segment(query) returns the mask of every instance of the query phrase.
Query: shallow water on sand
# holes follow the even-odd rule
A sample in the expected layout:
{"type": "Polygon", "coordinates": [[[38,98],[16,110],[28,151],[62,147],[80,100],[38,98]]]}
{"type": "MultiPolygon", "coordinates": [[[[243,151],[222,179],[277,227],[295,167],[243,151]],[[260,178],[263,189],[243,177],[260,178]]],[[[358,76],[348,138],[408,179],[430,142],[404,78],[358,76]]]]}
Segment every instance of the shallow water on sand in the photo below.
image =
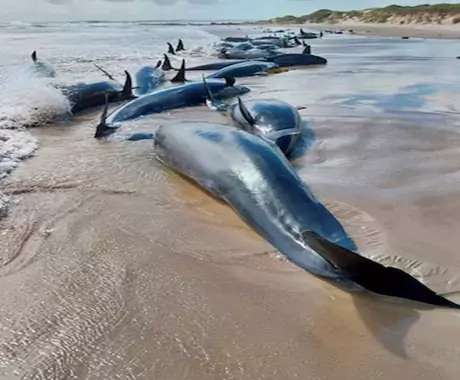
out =
{"type": "MultiPolygon", "coordinates": [[[[30,130],[40,145],[35,157],[25,162],[1,185],[13,201],[8,217],[0,221],[0,379],[299,379],[388,378],[457,379],[458,373],[459,313],[438,310],[424,311],[365,296],[348,294],[290,265],[227,208],[159,164],[153,157],[151,142],[95,141],[92,137],[100,110],[93,110],[66,122],[30,130]]],[[[401,267],[441,293],[460,291],[459,223],[459,122],[456,96],[460,88],[455,79],[455,43],[448,41],[409,40],[339,36],[330,36],[312,43],[314,53],[328,58],[327,66],[237,81],[253,88],[246,98],[275,97],[308,108],[300,112],[316,135],[308,152],[295,163],[303,180],[341,221],[364,254],[380,262],[401,267]]],[[[127,128],[149,130],[178,119],[227,122],[222,116],[201,107],[163,114],[128,124],[127,128]]],[[[258,31],[207,27],[205,32],[228,35],[258,31]]],[[[133,60],[106,62],[111,70],[121,69],[133,60]]],[[[83,73],[77,68],[65,73],[66,80],[77,79],[83,73]]],[[[204,53],[190,54],[183,55],[196,63],[205,60],[204,53]]],[[[132,55],[132,49],[123,42],[119,50],[132,55]]],[[[122,33],[101,27],[99,34],[122,33]]],[[[53,63],[59,51],[47,51],[53,63]]],[[[72,53],[83,54],[91,45],[72,53]]],[[[64,38],[52,33],[50,39],[64,38]]],[[[48,38],[32,33],[35,39],[48,38]]]]}

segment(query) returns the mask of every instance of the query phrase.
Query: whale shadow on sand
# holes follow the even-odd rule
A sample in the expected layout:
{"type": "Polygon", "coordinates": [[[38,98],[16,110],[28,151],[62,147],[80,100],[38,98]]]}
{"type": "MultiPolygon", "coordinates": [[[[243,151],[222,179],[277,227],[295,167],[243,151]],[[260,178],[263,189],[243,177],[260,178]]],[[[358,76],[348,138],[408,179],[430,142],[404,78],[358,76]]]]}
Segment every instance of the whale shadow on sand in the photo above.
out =
{"type": "Polygon", "coordinates": [[[420,310],[429,310],[435,308],[432,306],[409,302],[394,302],[386,301],[384,297],[376,295],[363,293],[351,293],[353,302],[358,316],[363,323],[368,332],[374,337],[377,342],[387,350],[399,358],[406,359],[408,358],[405,345],[406,338],[411,328],[419,321],[421,316],[420,310]]]}

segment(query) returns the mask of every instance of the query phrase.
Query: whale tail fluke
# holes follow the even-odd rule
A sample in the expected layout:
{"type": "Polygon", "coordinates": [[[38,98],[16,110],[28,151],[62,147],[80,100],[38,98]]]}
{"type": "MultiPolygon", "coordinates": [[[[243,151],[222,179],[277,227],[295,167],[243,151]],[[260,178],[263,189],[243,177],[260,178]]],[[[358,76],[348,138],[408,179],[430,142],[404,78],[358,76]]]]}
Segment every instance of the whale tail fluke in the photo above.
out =
{"type": "Polygon", "coordinates": [[[180,82],[186,82],[185,73],[186,70],[185,65],[185,59],[183,59],[182,62],[181,66],[178,72],[175,77],[171,79],[171,82],[175,83],[180,82]]]}
{"type": "Polygon", "coordinates": [[[168,53],[172,55],[175,55],[175,51],[173,46],[171,45],[172,44],[168,42],[167,44],[168,46],[168,53]]]}
{"type": "Polygon", "coordinates": [[[459,305],[443,297],[432,290],[407,273],[397,268],[384,266],[338,245],[330,242],[312,231],[303,231],[302,236],[305,243],[333,266],[343,273],[343,278],[351,281],[365,289],[374,293],[386,296],[405,299],[441,307],[460,309],[459,305]]]}
{"type": "Polygon", "coordinates": [[[35,51],[33,51],[31,55],[31,58],[33,62],[37,62],[37,52],[35,51]]]}
{"type": "Polygon", "coordinates": [[[170,60],[167,54],[164,54],[164,61],[162,67],[163,70],[166,71],[172,70],[174,69],[171,64],[170,60]]]}
{"type": "Polygon", "coordinates": [[[121,98],[124,100],[137,98],[136,97],[132,92],[133,88],[132,78],[129,72],[125,70],[124,73],[125,71],[126,78],[125,83],[121,92],[121,98]]]}

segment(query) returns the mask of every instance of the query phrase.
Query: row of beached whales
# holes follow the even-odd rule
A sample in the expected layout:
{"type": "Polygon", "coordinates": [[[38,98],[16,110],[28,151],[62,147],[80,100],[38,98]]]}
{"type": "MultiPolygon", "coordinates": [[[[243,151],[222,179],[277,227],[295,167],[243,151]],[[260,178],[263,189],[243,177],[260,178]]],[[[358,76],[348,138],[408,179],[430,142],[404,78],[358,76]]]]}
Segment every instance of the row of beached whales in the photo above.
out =
{"type": "MultiPolygon", "coordinates": [[[[306,138],[305,131],[298,109],[282,101],[270,99],[255,99],[244,102],[239,96],[250,91],[248,87],[235,85],[235,78],[229,75],[215,76],[209,75],[201,80],[150,92],[137,97],[133,96],[130,76],[127,72],[127,80],[122,90],[112,98],[109,92],[103,92],[105,105],[102,117],[95,134],[96,138],[107,137],[116,132],[117,137],[132,141],[153,140],[155,155],[161,163],[196,183],[215,197],[225,202],[247,223],[268,242],[295,264],[313,274],[331,281],[348,290],[365,290],[375,294],[421,302],[430,305],[451,308],[460,308],[457,304],[438,294],[402,270],[375,262],[357,253],[357,248],[340,223],[318,200],[298,175],[291,163],[295,149],[306,138]],[[125,134],[120,133],[122,122],[167,110],[206,103],[213,109],[218,111],[230,119],[231,125],[212,123],[204,121],[184,121],[161,126],[154,131],[125,134]],[[123,105],[107,116],[108,102],[130,99],[135,98],[123,105]],[[237,103],[230,105],[223,101],[232,98],[238,98],[237,103]]],[[[184,62],[176,77],[175,81],[184,81],[185,69],[184,62]]],[[[250,64],[263,64],[257,70],[267,72],[265,60],[250,64]]],[[[252,61],[245,61],[216,69],[221,70],[252,61]]],[[[183,42],[179,41],[175,53],[184,49],[183,42]]],[[[34,53],[34,63],[39,63],[34,53]]],[[[153,71],[161,67],[159,63],[153,71]]],[[[206,67],[216,67],[211,63],[206,67]]]]}
{"type": "MultiPolygon", "coordinates": [[[[57,86],[67,97],[71,105],[71,112],[75,113],[91,107],[104,105],[106,95],[109,103],[130,100],[150,93],[164,86],[166,82],[166,72],[173,71],[178,71],[176,75],[169,81],[173,83],[186,83],[186,71],[214,71],[205,78],[210,79],[224,79],[226,87],[231,87],[237,78],[278,73],[290,67],[297,67],[327,64],[327,59],[318,56],[312,55],[310,46],[304,44],[302,53],[287,53],[273,48],[263,49],[256,47],[262,42],[278,49],[283,48],[292,48],[300,45],[302,35],[291,37],[265,37],[254,39],[235,37],[230,37],[215,45],[221,58],[225,49],[226,59],[187,68],[184,59],[180,68],[174,68],[168,55],[164,53],[163,62],[159,61],[155,66],[144,66],[136,74],[136,87],[133,88],[133,82],[130,74],[126,72],[126,80],[124,86],[115,81],[114,77],[99,66],[94,65],[110,79],[106,81],[100,81],[93,83],[79,83],[69,86],[57,86]]],[[[55,70],[47,63],[38,59],[36,52],[32,52],[33,68],[37,74],[50,77],[56,76],[55,70]]],[[[169,55],[186,50],[183,41],[179,40],[176,49],[168,42],[169,55]]],[[[181,91],[180,87],[168,91],[176,92],[181,91]]],[[[196,100],[203,102],[206,98],[203,96],[196,100]]],[[[227,93],[234,93],[230,89],[227,93]]],[[[205,95],[204,91],[200,92],[205,95]]]]}

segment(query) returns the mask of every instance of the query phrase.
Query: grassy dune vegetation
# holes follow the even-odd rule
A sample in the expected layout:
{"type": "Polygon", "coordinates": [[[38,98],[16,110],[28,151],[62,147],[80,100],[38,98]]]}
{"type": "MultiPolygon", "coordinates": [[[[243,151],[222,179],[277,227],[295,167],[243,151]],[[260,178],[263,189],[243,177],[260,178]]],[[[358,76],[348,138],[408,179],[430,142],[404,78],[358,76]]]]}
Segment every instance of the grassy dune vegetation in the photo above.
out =
{"type": "Polygon", "coordinates": [[[269,20],[270,23],[285,24],[324,23],[336,23],[351,22],[374,23],[413,24],[455,24],[460,23],[460,3],[450,4],[442,3],[440,4],[423,4],[415,6],[406,6],[392,5],[380,8],[371,8],[362,10],[340,11],[335,11],[327,9],[322,9],[307,15],[298,17],[290,15],[269,20]]]}

